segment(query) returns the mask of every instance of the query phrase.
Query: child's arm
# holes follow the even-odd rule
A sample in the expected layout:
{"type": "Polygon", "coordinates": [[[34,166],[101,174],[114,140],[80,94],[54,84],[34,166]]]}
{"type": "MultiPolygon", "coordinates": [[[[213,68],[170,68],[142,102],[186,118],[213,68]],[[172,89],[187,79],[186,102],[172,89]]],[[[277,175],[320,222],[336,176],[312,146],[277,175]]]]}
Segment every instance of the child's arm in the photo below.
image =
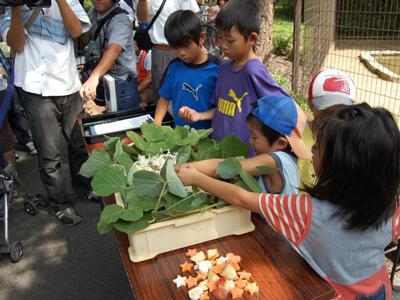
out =
{"type": "Polygon", "coordinates": [[[168,109],[169,101],[162,97],[160,97],[157,103],[156,109],[155,111],[154,124],[161,126],[164,118],[168,109]]]}
{"type": "Polygon", "coordinates": [[[179,112],[179,116],[189,122],[196,122],[204,120],[212,120],[216,108],[213,108],[207,111],[203,112],[198,112],[195,110],[186,106],[184,106],[180,108],[179,112]]]}
{"type": "Polygon", "coordinates": [[[182,168],[178,171],[178,175],[184,185],[194,185],[199,187],[204,190],[233,205],[242,207],[250,210],[257,213],[260,213],[260,208],[258,203],[259,195],[260,194],[247,191],[239,187],[232,184],[215,179],[204,174],[200,172],[191,166],[191,164],[186,165],[188,166],[182,168]]]}
{"type": "MultiPolygon", "coordinates": [[[[268,154],[262,154],[257,156],[250,158],[240,160],[241,165],[244,171],[249,173],[254,176],[266,175],[272,172],[263,172],[257,169],[257,167],[262,166],[266,166],[276,168],[276,163],[272,156],[268,154]]],[[[190,166],[195,169],[206,175],[210,176],[215,177],[218,164],[225,159],[210,159],[206,160],[192,162],[190,164],[190,166]]],[[[176,167],[177,171],[181,168],[187,167],[189,164],[184,164],[176,167]]]]}

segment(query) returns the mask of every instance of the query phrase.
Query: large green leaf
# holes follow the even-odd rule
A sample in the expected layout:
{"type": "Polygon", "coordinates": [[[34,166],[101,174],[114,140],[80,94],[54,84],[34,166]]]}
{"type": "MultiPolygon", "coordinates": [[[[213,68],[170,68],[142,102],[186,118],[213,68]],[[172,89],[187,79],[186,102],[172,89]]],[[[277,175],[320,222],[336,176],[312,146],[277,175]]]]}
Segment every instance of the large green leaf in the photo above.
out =
{"type": "Polygon", "coordinates": [[[120,191],[125,187],[126,187],[127,183],[125,172],[123,167],[119,165],[114,164],[105,167],[98,171],[94,177],[91,184],[95,192],[100,196],[107,196],[120,191]]]}
{"type": "Polygon", "coordinates": [[[136,132],[132,131],[128,131],[127,134],[129,138],[130,139],[132,140],[136,147],[142,151],[144,151],[146,148],[146,144],[147,144],[145,140],[139,136],[136,132]]]}
{"type": "Polygon", "coordinates": [[[167,128],[170,130],[165,129],[165,137],[166,149],[168,149],[172,152],[177,152],[174,150],[178,147],[177,143],[178,139],[178,135],[177,134],[171,127],[167,126],[163,126],[163,128],[167,128]]]}
{"type": "Polygon", "coordinates": [[[261,193],[262,191],[257,181],[253,176],[248,173],[246,173],[242,168],[239,173],[240,177],[250,189],[252,191],[257,193],[261,193]]]}
{"type": "Polygon", "coordinates": [[[242,142],[238,137],[231,135],[226,137],[220,142],[220,146],[222,153],[222,158],[235,157],[242,156],[247,157],[249,153],[249,148],[247,144],[242,142]]]}
{"type": "Polygon", "coordinates": [[[135,208],[129,208],[124,210],[120,218],[123,220],[128,221],[136,221],[142,218],[143,216],[143,210],[135,208]]]}
{"type": "Polygon", "coordinates": [[[210,139],[206,138],[203,138],[195,147],[197,148],[195,152],[196,153],[192,153],[194,160],[204,160],[208,159],[221,157],[221,151],[219,145],[214,141],[210,139]]]}
{"type": "Polygon", "coordinates": [[[174,130],[176,134],[178,139],[181,140],[185,139],[188,136],[189,132],[189,127],[185,126],[176,126],[174,130]]]}
{"type": "Polygon", "coordinates": [[[129,234],[142,230],[148,227],[151,224],[149,223],[153,218],[151,214],[152,213],[145,213],[142,218],[136,221],[132,222],[128,222],[123,220],[119,220],[113,224],[116,229],[122,232],[129,234]]]}
{"type": "Polygon", "coordinates": [[[80,170],[79,173],[81,175],[88,178],[93,177],[96,173],[97,172],[103,168],[111,164],[112,162],[109,156],[106,152],[97,150],[95,149],[92,153],[88,160],[82,165],[80,170]]]}
{"type": "Polygon", "coordinates": [[[178,152],[177,157],[177,164],[181,164],[186,163],[189,159],[191,155],[192,149],[193,148],[189,145],[185,145],[187,146],[183,146],[178,152]]]}
{"type": "Polygon", "coordinates": [[[141,131],[146,141],[152,142],[157,141],[162,141],[164,138],[165,131],[160,127],[153,124],[144,123],[140,128],[141,128],[141,131]]]}
{"type": "Polygon", "coordinates": [[[187,196],[187,191],[186,191],[184,186],[177,175],[174,169],[173,164],[171,159],[170,159],[166,161],[166,178],[168,191],[173,194],[179,197],[183,198],[187,196]]]}
{"type": "Polygon", "coordinates": [[[151,197],[158,197],[163,189],[164,183],[163,178],[159,174],[149,171],[143,170],[137,172],[133,174],[132,179],[132,187],[138,197],[146,196],[151,197]]]}
{"type": "Polygon", "coordinates": [[[192,128],[186,138],[177,141],[178,146],[179,145],[193,145],[191,146],[198,144],[200,137],[195,129],[192,128]]]}
{"type": "Polygon", "coordinates": [[[110,224],[105,223],[100,219],[97,225],[97,229],[100,234],[104,234],[107,233],[112,230],[113,226],[114,227],[112,223],[110,224]]]}
{"type": "Polygon", "coordinates": [[[121,138],[117,137],[108,137],[106,141],[105,143],[104,141],[104,147],[105,151],[109,154],[110,158],[113,158],[113,156],[115,152],[115,148],[116,144],[121,138]]]}
{"type": "Polygon", "coordinates": [[[121,206],[116,204],[113,204],[105,206],[100,216],[100,220],[106,224],[110,224],[118,220],[121,216],[124,211],[124,208],[121,206]]]}
{"type": "Polygon", "coordinates": [[[125,198],[127,203],[128,203],[128,208],[138,209],[143,211],[147,211],[152,210],[154,209],[157,202],[157,198],[153,198],[145,196],[138,197],[135,192],[134,188],[130,188],[127,193],[125,198]]]}
{"type": "Polygon", "coordinates": [[[123,149],[122,144],[123,146],[123,141],[119,140],[118,140],[115,146],[114,160],[124,167],[126,174],[128,174],[131,167],[133,163],[133,161],[129,155],[123,149]]]}
{"type": "Polygon", "coordinates": [[[208,137],[213,131],[213,129],[211,128],[207,129],[203,129],[197,130],[197,133],[200,139],[202,139],[208,137]]]}
{"type": "Polygon", "coordinates": [[[144,151],[147,155],[149,154],[154,155],[159,154],[166,150],[168,150],[165,141],[161,141],[157,142],[151,142],[147,143],[146,148],[144,151]]]}
{"type": "Polygon", "coordinates": [[[132,145],[133,146],[130,146],[125,143],[124,144],[123,142],[122,147],[124,151],[125,152],[129,154],[131,158],[137,159],[137,155],[140,153],[136,150],[137,148],[132,145]]]}
{"type": "Polygon", "coordinates": [[[180,201],[182,200],[182,198],[172,194],[168,192],[167,192],[164,197],[166,204],[166,209],[167,209],[172,206],[176,204],[180,201]]]}
{"type": "Polygon", "coordinates": [[[242,167],[238,159],[234,158],[228,158],[218,164],[216,171],[216,174],[223,179],[230,179],[236,176],[238,176],[242,167]]]}

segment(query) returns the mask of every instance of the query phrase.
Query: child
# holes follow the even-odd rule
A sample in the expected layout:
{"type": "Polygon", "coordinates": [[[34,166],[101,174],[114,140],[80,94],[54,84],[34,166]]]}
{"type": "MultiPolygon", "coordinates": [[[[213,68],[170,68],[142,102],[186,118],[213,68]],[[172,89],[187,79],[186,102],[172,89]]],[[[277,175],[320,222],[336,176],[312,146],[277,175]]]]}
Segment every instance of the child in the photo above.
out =
{"type": "Polygon", "coordinates": [[[224,54],[231,59],[221,65],[221,68],[212,102],[217,107],[205,112],[198,112],[192,109],[184,108],[181,112],[181,117],[193,122],[201,120],[212,120],[212,127],[214,131],[212,136],[215,140],[220,140],[229,135],[237,135],[244,143],[249,143],[250,133],[246,125],[248,115],[251,111],[253,106],[261,97],[271,95],[279,95],[288,96],[287,92],[274,81],[260,59],[255,54],[253,49],[258,39],[261,20],[260,8],[255,0],[232,0],[223,6],[216,19],[216,25],[221,46],[224,54]]]}
{"type": "Polygon", "coordinates": [[[392,240],[398,237],[400,232],[400,210],[398,206],[398,191],[400,171],[400,132],[391,114],[383,108],[371,108],[367,103],[357,105],[333,107],[322,113],[314,122],[313,126],[318,132],[313,150],[313,162],[318,178],[315,186],[307,188],[308,195],[279,195],[251,193],[237,186],[206,176],[190,166],[179,170],[178,174],[184,185],[195,185],[234,205],[240,206],[262,214],[273,229],[284,235],[318,274],[333,285],[342,299],[360,299],[365,296],[371,299],[391,299],[391,288],[385,264],[384,248],[392,240]]]}
{"type": "MultiPolygon", "coordinates": [[[[349,105],[353,104],[356,98],[356,89],[354,84],[350,77],[343,72],[335,69],[327,69],[318,73],[312,80],[309,87],[308,104],[315,117],[317,117],[323,110],[335,105],[349,105]]],[[[311,160],[298,160],[301,182],[300,186],[302,190],[306,186],[311,186],[315,179],[315,172],[311,160]]],[[[303,134],[303,139],[308,149],[310,149],[315,142],[311,129],[312,125],[312,121],[306,125],[303,134]]]]}
{"type": "MultiPolygon", "coordinates": [[[[260,186],[263,191],[275,194],[284,193],[297,193],[299,185],[299,174],[296,162],[298,157],[305,159],[311,157],[311,153],[307,149],[304,144],[301,137],[301,129],[305,123],[305,118],[302,118],[303,114],[298,115],[296,105],[290,97],[282,96],[266,96],[258,100],[257,104],[248,117],[247,124],[251,135],[250,142],[257,156],[241,160],[240,162],[244,170],[250,173],[254,176],[259,176],[258,181],[260,186]],[[268,166],[273,168],[277,168],[280,172],[273,172],[263,173],[256,168],[260,166],[268,166]]],[[[216,169],[218,164],[223,159],[213,159],[190,163],[190,166],[209,176],[215,176],[216,169]]]]}
{"type": "Polygon", "coordinates": [[[202,121],[195,124],[189,124],[179,116],[179,109],[183,106],[188,106],[201,112],[209,110],[212,106],[210,102],[211,97],[214,90],[219,70],[219,61],[215,58],[207,54],[203,46],[205,39],[205,35],[202,31],[200,20],[194,12],[187,10],[181,10],[173,13],[168,17],[165,27],[165,35],[168,42],[175,50],[177,58],[171,62],[161,82],[161,86],[159,91],[160,97],[157,104],[154,120],[155,124],[161,125],[168,108],[169,103],[172,102],[172,113],[175,125],[183,126],[188,125],[197,129],[205,129],[211,127],[211,121],[202,121]]]}

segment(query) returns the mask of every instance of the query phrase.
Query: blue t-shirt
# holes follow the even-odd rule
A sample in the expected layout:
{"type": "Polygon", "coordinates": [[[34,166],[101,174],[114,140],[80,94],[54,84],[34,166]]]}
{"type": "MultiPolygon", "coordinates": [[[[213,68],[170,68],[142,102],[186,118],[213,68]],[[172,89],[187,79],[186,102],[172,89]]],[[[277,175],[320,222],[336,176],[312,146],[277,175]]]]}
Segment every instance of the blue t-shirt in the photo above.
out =
{"type": "Polygon", "coordinates": [[[189,123],[179,117],[179,109],[183,106],[189,107],[199,112],[209,111],[212,107],[211,100],[215,87],[219,71],[219,60],[210,55],[208,59],[205,63],[198,65],[193,65],[187,64],[179,59],[172,60],[167,69],[161,82],[159,92],[160,96],[172,102],[172,107],[175,126],[176,125],[182,126],[187,125],[196,129],[206,129],[211,127],[211,121],[201,121],[194,123],[189,123]]]}
{"type": "MultiPolygon", "coordinates": [[[[300,182],[300,178],[299,171],[297,165],[297,159],[292,155],[282,151],[278,151],[276,152],[272,152],[268,153],[275,161],[277,167],[282,177],[283,182],[282,191],[278,194],[297,194],[300,182]]],[[[258,182],[260,187],[263,193],[270,193],[265,183],[263,176],[258,176],[258,182]]]]}

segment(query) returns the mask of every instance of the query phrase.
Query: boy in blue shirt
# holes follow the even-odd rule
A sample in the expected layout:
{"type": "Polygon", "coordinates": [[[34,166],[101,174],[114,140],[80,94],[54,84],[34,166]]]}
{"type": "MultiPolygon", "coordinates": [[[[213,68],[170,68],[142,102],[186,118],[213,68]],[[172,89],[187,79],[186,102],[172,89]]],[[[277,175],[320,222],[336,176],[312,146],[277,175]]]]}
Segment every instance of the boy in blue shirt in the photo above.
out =
{"type": "Polygon", "coordinates": [[[203,45],[206,35],[202,32],[201,23],[197,15],[191,11],[187,10],[180,10],[171,14],[167,20],[165,27],[165,36],[170,46],[175,49],[177,58],[172,61],[168,67],[161,82],[159,91],[160,97],[157,104],[154,120],[154,124],[161,125],[170,103],[172,104],[172,113],[175,125],[183,126],[188,125],[197,129],[205,129],[211,127],[211,120],[201,121],[195,123],[189,123],[179,116],[179,111],[181,107],[189,107],[197,111],[202,112],[210,110],[213,106],[210,101],[214,91],[219,70],[219,63],[218,59],[208,54],[203,45]]]}

